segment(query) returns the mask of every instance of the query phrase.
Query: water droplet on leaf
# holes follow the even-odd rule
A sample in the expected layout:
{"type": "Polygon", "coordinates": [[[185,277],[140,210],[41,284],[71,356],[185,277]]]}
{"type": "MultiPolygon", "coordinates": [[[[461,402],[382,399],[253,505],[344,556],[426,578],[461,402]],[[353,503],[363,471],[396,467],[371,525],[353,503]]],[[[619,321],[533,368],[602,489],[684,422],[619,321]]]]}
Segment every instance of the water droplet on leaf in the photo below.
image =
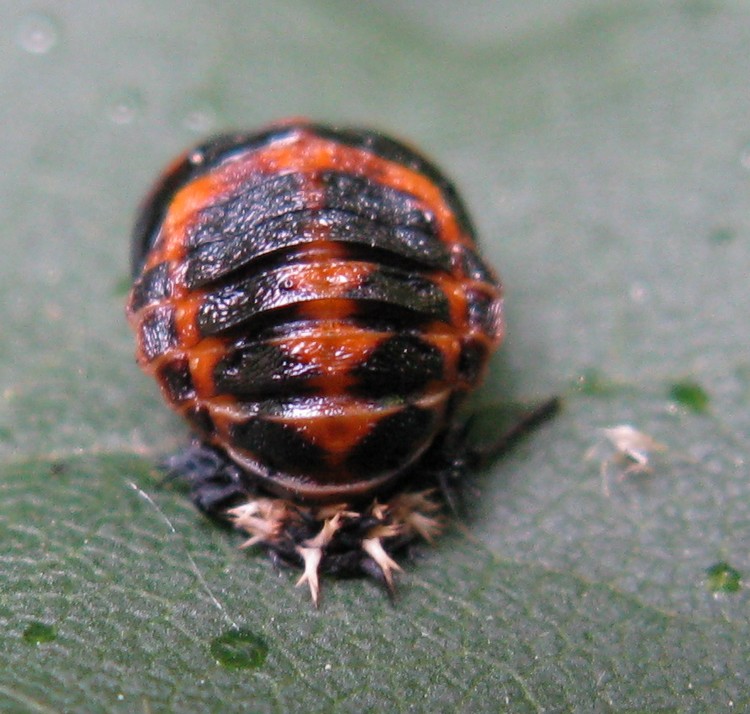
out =
{"type": "Polygon", "coordinates": [[[57,44],[59,32],[57,21],[49,15],[38,13],[32,13],[23,17],[17,26],[16,37],[19,46],[26,51],[33,54],[46,54],[57,44]]]}
{"type": "Polygon", "coordinates": [[[575,379],[574,385],[577,391],[588,396],[605,396],[611,394],[616,391],[616,386],[599,370],[595,368],[588,368],[579,374],[575,379]]]}
{"type": "Polygon", "coordinates": [[[55,628],[51,625],[36,621],[29,624],[25,629],[22,635],[23,640],[27,643],[36,645],[51,642],[57,638],[57,634],[55,628]]]}
{"type": "Polygon", "coordinates": [[[213,106],[204,100],[198,100],[185,109],[182,119],[182,124],[188,130],[197,134],[204,134],[213,130],[216,126],[218,122],[218,113],[213,106]]]}
{"type": "Polygon", "coordinates": [[[247,630],[237,629],[231,629],[211,641],[210,650],[217,663],[228,669],[241,669],[256,668],[263,665],[267,657],[268,647],[263,638],[247,630]]]}
{"type": "Polygon", "coordinates": [[[143,97],[139,91],[135,89],[124,89],[111,95],[107,104],[107,115],[111,122],[118,125],[125,125],[133,123],[142,111],[145,103],[143,97]]]}
{"type": "Polygon", "coordinates": [[[742,577],[740,572],[725,562],[720,562],[706,569],[707,582],[706,582],[708,590],[713,593],[727,593],[732,594],[740,591],[742,577]]]}
{"type": "Polygon", "coordinates": [[[669,392],[671,399],[688,409],[697,413],[705,413],[708,409],[710,399],[707,392],[696,382],[689,380],[683,380],[672,384],[669,392]]]}

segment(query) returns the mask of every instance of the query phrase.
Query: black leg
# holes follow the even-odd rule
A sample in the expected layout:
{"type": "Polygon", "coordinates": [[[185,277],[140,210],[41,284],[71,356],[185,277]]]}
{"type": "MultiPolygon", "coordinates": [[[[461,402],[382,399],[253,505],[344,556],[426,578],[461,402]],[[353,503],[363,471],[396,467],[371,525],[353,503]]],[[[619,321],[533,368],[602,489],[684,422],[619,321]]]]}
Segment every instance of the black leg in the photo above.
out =
{"type": "Polygon", "coordinates": [[[542,424],[556,415],[562,407],[562,400],[556,396],[526,407],[522,410],[517,419],[494,440],[478,446],[466,448],[465,456],[470,469],[484,468],[510,449],[522,438],[542,424]]]}
{"type": "Polygon", "coordinates": [[[473,416],[447,434],[439,442],[439,446],[426,457],[422,467],[427,478],[437,485],[446,505],[454,516],[458,516],[463,511],[461,482],[467,473],[486,467],[517,443],[521,438],[555,415],[561,407],[561,401],[557,396],[523,408],[516,419],[493,439],[479,445],[471,445],[469,436],[473,422],[473,416]]]}

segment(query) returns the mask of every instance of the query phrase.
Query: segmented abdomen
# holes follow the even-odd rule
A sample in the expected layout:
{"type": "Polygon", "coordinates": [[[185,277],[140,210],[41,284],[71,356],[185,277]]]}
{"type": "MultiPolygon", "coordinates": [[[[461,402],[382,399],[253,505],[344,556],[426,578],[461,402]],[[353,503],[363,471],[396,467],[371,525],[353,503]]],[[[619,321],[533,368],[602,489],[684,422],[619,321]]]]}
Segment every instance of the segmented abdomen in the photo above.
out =
{"type": "Polygon", "coordinates": [[[137,276],[129,302],[129,316],[138,333],[138,360],[144,369],[155,374],[170,405],[184,414],[203,437],[227,451],[236,462],[272,489],[315,500],[365,493],[407,470],[449,423],[459,397],[475,385],[502,332],[500,290],[494,276],[475,251],[471,225],[451,186],[428,161],[401,145],[377,134],[295,123],[259,135],[222,137],[183,158],[163,179],[144,208],[135,241],[134,270],[137,276]]]}

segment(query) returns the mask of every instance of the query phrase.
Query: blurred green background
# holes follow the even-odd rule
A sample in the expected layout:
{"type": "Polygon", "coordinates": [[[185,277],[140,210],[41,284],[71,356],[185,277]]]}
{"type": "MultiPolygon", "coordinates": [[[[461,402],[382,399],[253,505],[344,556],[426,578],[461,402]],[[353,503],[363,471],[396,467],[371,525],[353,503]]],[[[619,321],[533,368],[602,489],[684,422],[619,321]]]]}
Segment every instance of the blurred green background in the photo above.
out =
{"type": "Polygon", "coordinates": [[[742,578],[750,573],[748,456],[750,217],[750,5],[739,0],[507,0],[503,2],[293,0],[130,3],[4,1],[0,7],[0,387],[0,644],[0,711],[233,712],[465,711],[562,712],[744,711],[750,701],[750,600],[742,578]],[[509,334],[480,398],[485,405],[561,393],[565,412],[467,485],[467,520],[405,570],[394,607],[371,582],[326,580],[319,612],[293,586],[297,574],[275,572],[262,554],[236,550],[240,537],[205,523],[176,488],[160,487],[155,462],[184,443],[186,431],[134,365],[132,338],[123,317],[130,226],[138,200],[164,164],[183,148],[217,130],[255,127],[289,115],[376,127],[406,138],[434,158],[459,185],[506,286],[509,334]],[[669,447],[654,459],[652,473],[626,476],[614,463],[602,479],[599,462],[608,457],[600,428],[628,423],[669,447]]]}

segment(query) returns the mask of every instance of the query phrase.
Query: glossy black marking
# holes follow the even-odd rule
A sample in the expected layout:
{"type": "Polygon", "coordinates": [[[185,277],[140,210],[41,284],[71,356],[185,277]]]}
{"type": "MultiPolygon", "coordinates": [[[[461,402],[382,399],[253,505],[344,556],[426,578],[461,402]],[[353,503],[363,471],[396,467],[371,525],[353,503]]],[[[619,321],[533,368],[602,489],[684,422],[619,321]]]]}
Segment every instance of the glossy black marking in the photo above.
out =
{"type": "Polygon", "coordinates": [[[214,381],[218,392],[240,396],[279,394],[304,391],[305,382],[319,375],[320,371],[314,366],[297,361],[277,345],[247,341],[239,344],[233,348],[228,355],[218,362],[214,370],[214,381]]]}
{"type": "Polygon", "coordinates": [[[450,310],[448,299],[438,285],[417,273],[380,265],[359,285],[353,286],[346,296],[357,300],[376,301],[386,305],[428,316],[434,319],[446,322],[450,322],[450,310]]]}
{"type": "Polygon", "coordinates": [[[424,175],[440,188],[449,207],[463,231],[473,237],[475,232],[467,211],[455,188],[451,182],[434,164],[421,154],[397,140],[385,136],[377,132],[352,128],[334,127],[318,124],[303,124],[301,128],[306,128],[322,138],[331,139],[339,143],[368,151],[388,161],[407,166],[413,170],[424,175]]]}
{"type": "Polygon", "coordinates": [[[142,205],[133,230],[131,246],[131,274],[135,278],[142,268],[148,252],[154,245],[159,235],[167,211],[174,196],[191,177],[192,169],[190,162],[186,159],[181,162],[170,172],[163,175],[151,191],[142,205]]]}
{"type": "Polygon", "coordinates": [[[279,255],[275,258],[278,263],[286,258],[281,252],[313,244],[321,240],[337,242],[359,249],[381,251],[392,264],[406,260],[422,266],[450,271],[450,255],[436,238],[415,229],[399,226],[386,226],[356,215],[329,209],[324,211],[308,210],[288,213],[251,227],[246,232],[237,234],[227,231],[221,238],[204,243],[190,250],[186,260],[186,285],[191,288],[203,286],[242,268],[257,270],[267,269],[267,265],[261,264],[261,259],[279,255]]]}
{"type": "Polygon", "coordinates": [[[203,209],[185,240],[189,248],[186,281],[189,287],[200,286],[240,268],[258,258],[278,250],[307,244],[321,238],[383,249],[429,266],[450,270],[450,256],[438,236],[434,218],[426,213],[421,204],[409,195],[362,177],[326,171],[320,175],[285,174],[242,185],[230,198],[203,209]],[[308,204],[311,199],[310,191],[317,182],[324,191],[323,206],[312,208],[308,204]]]}
{"type": "Polygon", "coordinates": [[[141,207],[133,231],[131,246],[131,274],[135,277],[142,268],[146,255],[156,242],[165,216],[174,197],[181,188],[194,179],[213,170],[224,161],[238,154],[258,150],[298,131],[297,127],[289,125],[274,127],[261,132],[249,133],[236,133],[219,135],[187,152],[181,160],[158,180],[151,190],[141,207]]]}
{"type": "Polygon", "coordinates": [[[348,244],[352,248],[379,251],[379,255],[393,265],[410,261],[417,267],[437,268],[450,272],[451,264],[450,255],[444,245],[435,235],[415,228],[398,225],[390,226],[375,222],[367,218],[330,209],[321,213],[319,220],[328,223],[328,239],[334,241],[348,244]]]}
{"type": "Polygon", "coordinates": [[[470,384],[475,384],[478,380],[480,376],[488,355],[488,348],[478,341],[468,341],[462,348],[459,360],[458,370],[460,378],[470,384]]]}
{"type": "Polygon", "coordinates": [[[380,420],[371,430],[355,447],[346,459],[346,465],[352,472],[362,476],[367,476],[402,469],[425,444],[432,435],[436,425],[437,417],[435,412],[414,406],[406,406],[401,410],[380,420]]]}
{"type": "Polygon", "coordinates": [[[231,440],[238,448],[250,452],[254,458],[272,472],[280,472],[286,474],[310,475],[324,472],[326,451],[308,440],[293,427],[287,424],[255,417],[231,426],[231,440]]]}
{"type": "Polygon", "coordinates": [[[293,307],[301,301],[313,299],[314,296],[306,295],[301,291],[286,287],[285,280],[289,280],[288,272],[284,267],[276,270],[271,270],[221,286],[208,293],[198,311],[197,321],[201,334],[205,336],[218,334],[236,327],[254,318],[258,318],[265,313],[276,309],[293,307]]]}
{"type": "Polygon", "coordinates": [[[131,298],[130,311],[136,312],[146,305],[158,302],[171,296],[172,290],[172,283],[170,273],[170,267],[168,263],[160,263],[144,273],[134,284],[131,298]]]}
{"type": "MultiPolygon", "coordinates": [[[[246,232],[235,234],[228,232],[216,239],[191,249],[185,261],[186,267],[186,283],[188,287],[193,288],[208,284],[244,267],[253,261],[281,250],[292,249],[313,241],[315,237],[307,228],[309,212],[293,212],[267,221],[251,228],[246,232]]],[[[261,266],[253,266],[260,271],[261,266]]]]}
{"type": "Polygon", "coordinates": [[[176,360],[163,365],[158,371],[158,378],[159,382],[166,391],[169,399],[172,403],[178,403],[195,397],[195,390],[187,360],[176,360]]]}
{"type": "Polygon", "coordinates": [[[463,245],[460,252],[461,258],[461,267],[464,274],[470,279],[485,282],[491,284],[495,284],[496,280],[491,270],[478,254],[474,251],[463,245]]]}
{"type": "MultiPolygon", "coordinates": [[[[358,283],[352,281],[350,289],[342,291],[341,285],[332,285],[327,289],[318,288],[314,289],[294,287],[295,274],[299,272],[299,264],[290,263],[286,265],[225,284],[208,293],[198,311],[197,322],[202,335],[215,335],[236,327],[269,311],[315,300],[340,297],[357,301],[374,302],[448,322],[450,318],[448,299],[437,285],[426,278],[412,272],[395,268],[374,266],[370,274],[358,283]]],[[[304,263],[315,272],[315,262],[304,263]]],[[[321,273],[329,266],[327,261],[320,268],[321,273]]]]}
{"type": "Polygon", "coordinates": [[[149,362],[166,352],[177,344],[177,335],[175,327],[174,312],[172,308],[162,307],[155,310],[146,316],[142,321],[139,328],[141,350],[149,362]]]}
{"type": "Polygon", "coordinates": [[[208,436],[212,435],[215,431],[215,426],[211,417],[207,409],[203,407],[193,407],[185,412],[185,417],[196,432],[208,436]]]}
{"type": "Polygon", "coordinates": [[[236,133],[217,136],[187,153],[181,161],[158,181],[142,206],[133,233],[131,248],[131,270],[134,277],[139,273],[147,253],[155,243],[168,208],[176,193],[189,182],[213,170],[223,162],[241,154],[259,151],[279,140],[288,140],[301,131],[308,131],[322,138],[332,140],[345,145],[369,151],[386,160],[405,165],[427,177],[439,187],[463,231],[474,238],[474,230],[465,207],[452,184],[435,165],[414,150],[399,142],[372,131],[332,127],[302,121],[294,124],[275,127],[256,133],[236,133]]]}
{"type": "Polygon", "coordinates": [[[185,243],[191,248],[207,243],[224,240],[228,236],[246,234],[254,227],[268,220],[308,208],[309,191],[305,190],[305,179],[301,174],[292,173],[264,177],[258,182],[254,179],[235,188],[231,196],[204,208],[200,211],[197,222],[188,232],[185,243]]]}
{"type": "Polygon", "coordinates": [[[320,177],[325,189],[324,199],[326,208],[336,209],[355,214],[367,219],[387,225],[399,225],[419,230],[435,236],[437,228],[433,214],[427,212],[417,199],[408,194],[377,183],[365,176],[334,172],[323,172],[320,177]]]}
{"type": "Polygon", "coordinates": [[[478,291],[471,290],[467,292],[467,306],[469,325],[477,327],[490,336],[495,336],[499,328],[498,304],[494,298],[478,291]]]}
{"type": "Polygon", "coordinates": [[[387,339],[377,346],[365,361],[352,370],[352,376],[356,378],[356,382],[349,390],[360,397],[375,398],[391,395],[402,397],[423,390],[430,382],[444,378],[444,358],[439,349],[414,335],[402,334],[387,339]]]}
{"type": "Polygon", "coordinates": [[[361,301],[354,304],[354,310],[349,319],[350,323],[359,327],[384,332],[422,332],[429,331],[430,327],[434,320],[429,314],[415,313],[396,306],[385,303],[361,301]]]}
{"type": "Polygon", "coordinates": [[[451,265],[451,257],[444,244],[434,236],[419,230],[397,226],[386,226],[358,216],[330,211],[322,217],[331,223],[328,233],[329,239],[347,244],[349,248],[358,251],[363,258],[371,251],[369,259],[375,262],[383,262],[389,265],[406,267],[407,262],[412,263],[415,269],[434,268],[450,273],[451,265]]]}

